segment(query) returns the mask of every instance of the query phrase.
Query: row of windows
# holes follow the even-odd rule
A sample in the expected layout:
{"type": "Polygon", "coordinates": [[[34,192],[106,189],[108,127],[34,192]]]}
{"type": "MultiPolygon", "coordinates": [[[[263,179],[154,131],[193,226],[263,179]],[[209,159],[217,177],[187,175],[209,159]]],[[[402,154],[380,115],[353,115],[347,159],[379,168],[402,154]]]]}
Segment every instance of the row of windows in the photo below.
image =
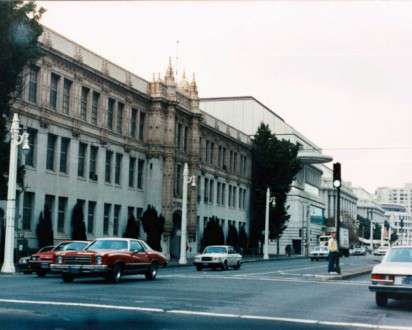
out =
{"type": "Polygon", "coordinates": [[[215,151],[215,143],[208,140],[205,141],[204,158],[203,155],[203,142],[200,138],[201,160],[204,159],[205,163],[213,165],[217,165],[220,169],[234,173],[238,173],[241,175],[245,176],[246,174],[247,159],[245,155],[240,154],[240,165],[239,162],[239,156],[238,152],[230,150],[228,153],[226,147],[219,145],[217,150],[218,152],[217,164],[215,163],[216,161],[214,157],[215,151]]]}
{"type": "MultiPolygon", "coordinates": [[[[68,115],[73,111],[72,106],[73,82],[67,78],[63,78],[59,75],[55,73],[51,73],[50,80],[49,103],[50,108],[68,115]]],[[[93,124],[98,126],[98,110],[101,105],[101,94],[82,85],[80,96],[80,118],[93,124]]],[[[111,130],[115,131],[120,134],[123,134],[123,124],[125,116],[125,104],[110,97],[107,100],[107,106],[106,127],[111,130]]],[[[145,113],[139,110],[131,108],[129,136],[143,140],[144,135],[145,117],[145,113]]],[[[28,100],[33,103],[37,103],[39,68],[36,66],[31,66],[29,72],[29,85],[28,100]]]]}
{"type": "MultiPolygon", "coordinates": [[[[204,178],[203,191],[203,202],[206,204],[213,204],[215,201],[217,205],[225,207],[227,203],[229,208],[235,208],[237,207],[243,211],[246,207],[246,189],[245,189],[228,184],[217,181],[216,196],[214,190],[215,184],[215,180],[206,178],[204,178]],[[228,186],[228,195],[226,192],[226,186],[228,186]],[[228,197],[226,200],[226,195],[228,197]]],[[[202,201],[201,200],[201,179],[202,178],[198,177],[198,202],[202,201]]]]}
{"type": "MultiPolygon", "coordinates": [[[[57,213],[57,232],[62,233],[66,232],[68,213],[68,197],[59,196],[57,199],[57,211],[55,208],[56,204],[56,196],[45,194],[45,206],[50,210],[52,223],[55,223],[56,211],[57,213]]],[[[111,224],[113,230],[110,235],[117,236],[122,235],[119,231],[119,225],[122,214],[122,206],[118,204],[103,203],[103,235],[109,235],[109,227],[111,224]]],[[[35,206],[35,194],[32,192],[25,192],[23,199],[23,212],[22,229],[28,231],[32,230],[32,226],[35,206]]],[[[79,203],[82,208],[88,234],[93,234],[95,229],[95,222],[97,206],[97,201],[88,201],[81,199],[77,199],[77,203],[79,203]]],[[[127,214],[137,216],[137,218],[141,218],[143,209],[130,206],[129,205],[127,214]]]]}
{"type": "MultiPolygon", "coordinates": [[[[71,151],[71,139],[66,137],[62,137],[49,133],[47,137],[46,169],[50,171],[63,173],[64,174],[69,174],[69,160],[75,158],[70,155],[71,151]],[[60,148],[58,151],[58,142],[60,138],[60,148]],[[57,163],[57,157],[59,153],[59,160],[57,163]]],[[[98,181],[98,163],[99,147],[97,146],[81,142],[78,143],[77,172],[77,176],[81,178],[88,178],[93,181],[98,181]],[[87,173],[87,163],[89,165],[87,173]]],[[[114,152],[110,150],[106,150],[105,157],[104,175],[106,183],[113,183],[113,162],[114,164],[114,183],[117,185],[122,185],[122,168],[123,154],[114,152]]],[[[143,178],[145,161],[129,155],[129,162],[128,186],[134,188],[143,189],[143,178]]],[[[29,129],[29,138],[30,150],[25,159],[26,166],[36,167],[37,143],[37,130],[29,129]]]]}

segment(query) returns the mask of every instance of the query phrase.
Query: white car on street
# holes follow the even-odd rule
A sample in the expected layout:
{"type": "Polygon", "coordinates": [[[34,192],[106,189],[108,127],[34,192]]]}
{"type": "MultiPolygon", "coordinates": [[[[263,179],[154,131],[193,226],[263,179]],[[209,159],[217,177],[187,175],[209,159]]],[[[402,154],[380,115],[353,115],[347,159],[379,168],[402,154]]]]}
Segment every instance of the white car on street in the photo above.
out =
{"type": "Polygon", "coordinates": [[[327,246],[317,246],[319,247],[314,247],[310,252],[310,257],[311,261],[316,260],[316,261],[320,259],[328,259],[329,255],[329,251],[327,246]]]}
{"type": "Polygon", "coordinates": [[[229,267],[233,267],[235,269],[240,269],[242,261],[242,256],[236,252],[232,246],[220,245],[213,246],[209,246],[205,248],[202,254],[196,256],[194,260],[194,264],[198,272],[204,268],[210,268],[215,269],[220,268],[223,270],[228,270],[229,267]]]}
{"type": "Polygon", "coordinates": [[[377,249],[373,251],[373,255],[376,256],[385,256],[385,255],[389,249],[390,248],[386,246],[382,246],[377,249]]]}
{"type": "Polygon", "coordinates": [[[373,268],[371,276],[371,284],[368,289],[376,294],[376,304],[380,307],[386,306],[389,298],[394,299],[412,299],[412,246],[397,246],[391,248],[383,259],[381,263],[373,268]]]}

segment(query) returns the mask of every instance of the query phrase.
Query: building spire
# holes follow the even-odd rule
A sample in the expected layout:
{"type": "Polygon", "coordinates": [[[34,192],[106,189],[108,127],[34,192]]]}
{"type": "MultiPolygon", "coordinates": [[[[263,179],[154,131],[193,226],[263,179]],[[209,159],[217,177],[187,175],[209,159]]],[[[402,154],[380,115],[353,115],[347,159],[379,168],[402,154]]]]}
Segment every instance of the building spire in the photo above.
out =
{"type": "Polygon", "coordinates": [[[174,83],[175,80],[174,75],[173,69],[172,66],[172,61],[170,56],[169,58],[169,62],[168,67],[166,71],[165,79],[164,79],[166,84],[169,83],[174,83]]]}
{"type": "Polygon", "coordinates": [[[196,97],[198,96],[198,92],[197,85],[195,77],[195,73],[193,73],[192,81],[190,85],[190,92],[191,96],[196,96],[196,97]]]}

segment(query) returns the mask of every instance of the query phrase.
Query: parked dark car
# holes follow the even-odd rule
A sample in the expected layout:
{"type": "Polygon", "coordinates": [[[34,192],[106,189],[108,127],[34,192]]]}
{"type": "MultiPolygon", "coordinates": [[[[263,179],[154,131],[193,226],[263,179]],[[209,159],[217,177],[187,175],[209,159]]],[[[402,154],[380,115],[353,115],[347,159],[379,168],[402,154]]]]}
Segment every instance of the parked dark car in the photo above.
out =
{"type": "Polygon", "coordinates": [[[36,273],[39,277],[43,277],[50,272],[50,265],[54,262],[55,254],[56,252],[65,251],[76,251],[84,249],[90,242],[86,241],[64,241],[55,246],[50,249],[47,246],[45,250],[41,249],[30,257],[29,264],[28,272],[32,272],[36,273]]]}

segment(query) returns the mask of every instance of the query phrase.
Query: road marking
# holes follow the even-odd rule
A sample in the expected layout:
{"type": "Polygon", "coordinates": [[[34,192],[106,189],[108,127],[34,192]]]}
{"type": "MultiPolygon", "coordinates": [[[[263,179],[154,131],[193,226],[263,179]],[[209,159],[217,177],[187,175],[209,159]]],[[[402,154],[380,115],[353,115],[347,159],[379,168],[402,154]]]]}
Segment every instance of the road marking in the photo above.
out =
{"type": "Polygon", "coordinates": [[[76,307],[97,308],[105,309],[126,310],[132,311],[151,312],[155,312],[160,313],[165,311],[163,309],[155,308],[150,308],[130,306],[107,305],[99,304],[82,303],[72,302],[43,301],[24,300],[10,299],[0,299],[0,302],[7,303],[24,304],[43,305],[66,306],[76,307]]]}
{"type": "Polygon", "coordinates": [[[315,266],[296,268],[292,268],[284,269],[268,272],[264,272],[248,273],[235,275],[233,275],[238,277],[245,276],[264,275],[265,275],[281,273],[285,273],[289,271],[296,271],[312,269],[323,268],[327,269],[327,266],[323,265],[317,265],[319,266],[315,266]]]}
{"type": "Polygon", "coordinates": [[[280,322],[291,323],[325,325],[337,327],[354,327],[372,329],[399,330],[412,330],[412,327],[385,325],[362,323],[338,322],[316,320],[308,319],[290,318],[270,316],[248,315],[224,313],[219,313],[184,310],[167,310],[159,308],[151,308],[128,306],[94,304],[71,302],[45,301],[22,300],[12,299],[0,299],[0,302],[6,303],[39,305],[62,306],[68,306],[103,309],[122,310],[140,312],[167,313],[185,315],[190,315],[225,318],[237,318],[251,320],[260,320],[280,322]]]}
{"type": "Polygon", "coordinates": [[[323,280],[321,278],[318,280],[303,279],[289,278],[282,278],[258,277],[254,276],[250,277],[241,277],[218,275],[162,275],[162,278],[166,278],[197,279],[213,279],[236,280],[263,281],[282,282],[307,283],[319,284],[340,285],[365,286],[369,285],[369,282],[363,281],[349,281],[341,280],[337,281],[323,280]]]}

